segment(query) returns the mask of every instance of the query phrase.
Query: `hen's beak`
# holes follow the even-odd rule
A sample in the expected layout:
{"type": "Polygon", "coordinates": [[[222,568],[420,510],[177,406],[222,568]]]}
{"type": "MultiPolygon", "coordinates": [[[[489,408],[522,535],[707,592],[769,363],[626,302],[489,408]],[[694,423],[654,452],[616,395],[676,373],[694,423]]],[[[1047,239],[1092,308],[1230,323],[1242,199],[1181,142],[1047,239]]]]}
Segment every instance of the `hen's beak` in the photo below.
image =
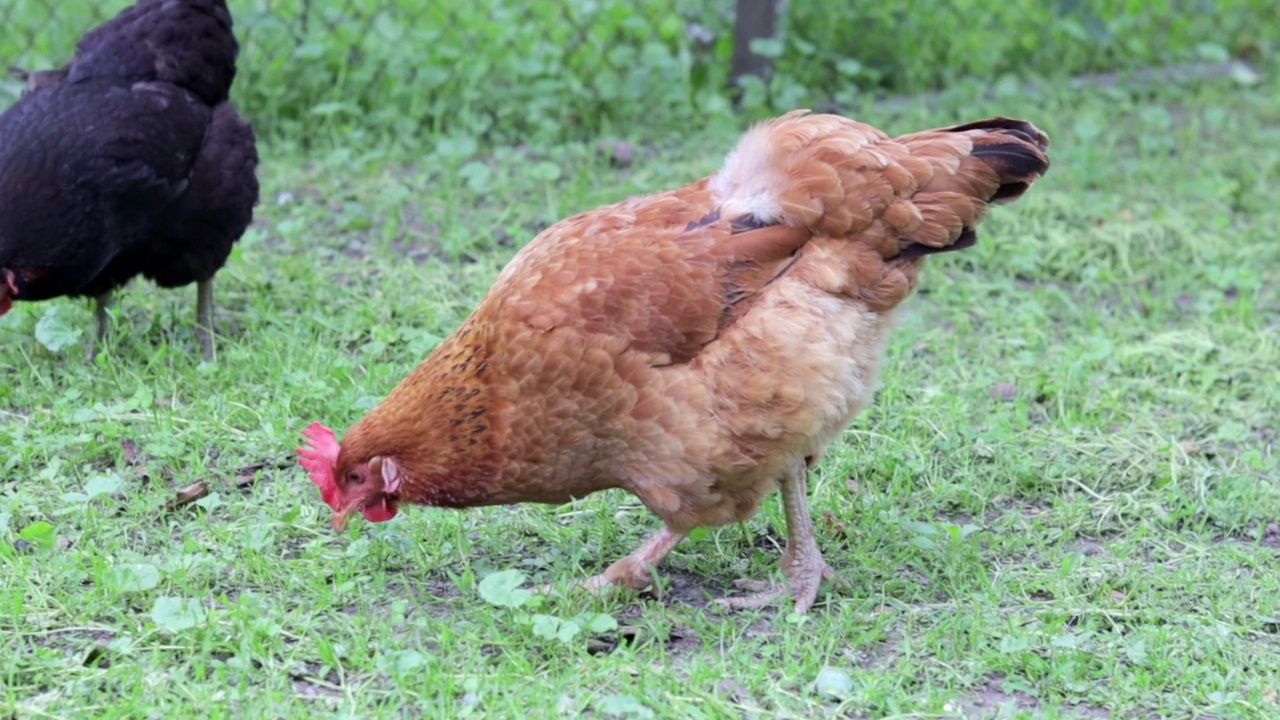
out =
{"type": "Polygon", "coordinates": [[[336,533],[341,534],[345,531],[348,521],[349,510],[344,510],[340,511],[335,511],[332,516],[331,523],[332,528],[336,533]]]}
{"type": "Polygon", "coordinates": [[[331,526],[334,531],[339,534],[343,533],[347,527],[349,516],[354,512],[360,512],[363,508],[363,502],[359,499],[354,499],[344,504],[346,505],[334,510],[331,521],[331,526]]]}

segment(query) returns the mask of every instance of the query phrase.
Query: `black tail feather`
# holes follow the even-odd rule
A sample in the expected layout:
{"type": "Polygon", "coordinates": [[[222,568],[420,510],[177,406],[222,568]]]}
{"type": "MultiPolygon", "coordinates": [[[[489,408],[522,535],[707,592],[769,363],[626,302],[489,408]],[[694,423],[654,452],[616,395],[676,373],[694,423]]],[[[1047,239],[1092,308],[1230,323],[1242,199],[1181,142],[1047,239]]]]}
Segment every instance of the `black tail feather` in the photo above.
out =
{"type": "Polygon", "coordinates": [[[1001,183],[989,201],[994,202],[1007,202],[1017,199],[1038,179],[1048,170],[1050,162],[1046,153],[1049,143],[1047,135],[1028,122],[1003,118],[994,118],[949,128],[953,132],[985,130],[984,134],[974,136],[973,156],[989,165],[998,175],[1001,183]]]}

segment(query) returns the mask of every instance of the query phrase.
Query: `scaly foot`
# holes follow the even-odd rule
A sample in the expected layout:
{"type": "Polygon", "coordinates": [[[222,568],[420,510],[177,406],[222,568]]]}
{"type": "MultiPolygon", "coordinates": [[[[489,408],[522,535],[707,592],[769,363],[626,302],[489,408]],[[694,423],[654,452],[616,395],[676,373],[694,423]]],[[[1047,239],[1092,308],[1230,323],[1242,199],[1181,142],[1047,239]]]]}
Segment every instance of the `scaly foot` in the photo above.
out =
{"type": "Polygon", "coordinates": [[[806,556],[796,558],[789,562],[784,556],[783,571],[787,582],[772,583],[765,581],[741,579],[734,582],[735,587],[753,592],[753,594],[742,597],[723,598],[716,601],[721,606],[734,609],[758,609],[789,593],[795,603],[795,613],[806,614],[815,602],[823,578],[842,585],[842,581],[819,553],[815,552],[806,556]]]}
{"type": "MultiPolygon", "coordinates": [[[[614,563],[602,573],[582,581],[572,583],[569,587],[584,589],[592,593],[598,593],[612,587],[623,587],[638,591],[644,590],[653,584],[653,568],[662,561],[687,534],[675,531],[665,526],[662,530],[652,536],[639,548],[631,554],[614,563]]],[[[557,589],[555,586],[545,585],[537,588],[536,592],[545,594],[557,589]]]]}
{"type": "Polygon", "coordinates": [[[843,584],[824,559],[817,545],[807,503],[806,464],[798,461],[780,482],[787,525],[788,541],[780,563],[787,582],[775,584],[748,580],[735,582],[737,587],[755,591],[754,595],[738,598],[725,598],[717,601],[721,606],[740,609],[758,608],[789,592],[795,602],[795,613],[806,614],[814,603],[823,578],[843,584]]]}

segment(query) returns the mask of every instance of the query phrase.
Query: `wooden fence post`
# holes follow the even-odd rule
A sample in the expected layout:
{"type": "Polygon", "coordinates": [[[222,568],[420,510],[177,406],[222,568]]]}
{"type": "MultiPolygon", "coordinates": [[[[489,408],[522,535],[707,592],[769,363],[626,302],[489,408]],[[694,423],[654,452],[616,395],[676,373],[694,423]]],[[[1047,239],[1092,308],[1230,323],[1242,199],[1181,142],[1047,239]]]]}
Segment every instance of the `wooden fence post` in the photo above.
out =
{"type": "Polygon", "coordinates": [[[742,76],[753,75],[766,80],[771,70],[771,59],[751,52],[751,44],[753,40],[764,38],[774,38],[777,32],[778,18],[785,0],[737,0],[733,49],[730,80],[732,85],[737,87],[742,76]]]}

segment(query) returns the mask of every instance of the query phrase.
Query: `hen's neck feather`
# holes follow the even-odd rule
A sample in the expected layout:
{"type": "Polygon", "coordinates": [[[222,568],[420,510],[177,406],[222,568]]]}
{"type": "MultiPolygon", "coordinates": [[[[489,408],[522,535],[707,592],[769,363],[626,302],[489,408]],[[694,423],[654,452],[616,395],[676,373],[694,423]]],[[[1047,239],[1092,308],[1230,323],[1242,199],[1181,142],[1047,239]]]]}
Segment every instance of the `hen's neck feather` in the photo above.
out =
{"type": "Polygon", "coordinates": [[[405,502],[458,508],[486,503],[500,472],[488,363],[488,338],[483,325],[470,320],[407,376],[374,410],[349,431],[343,442],[344,450],[358,457],[384,456],[394,458],[401,471],[400,498],[405,502]]]}

